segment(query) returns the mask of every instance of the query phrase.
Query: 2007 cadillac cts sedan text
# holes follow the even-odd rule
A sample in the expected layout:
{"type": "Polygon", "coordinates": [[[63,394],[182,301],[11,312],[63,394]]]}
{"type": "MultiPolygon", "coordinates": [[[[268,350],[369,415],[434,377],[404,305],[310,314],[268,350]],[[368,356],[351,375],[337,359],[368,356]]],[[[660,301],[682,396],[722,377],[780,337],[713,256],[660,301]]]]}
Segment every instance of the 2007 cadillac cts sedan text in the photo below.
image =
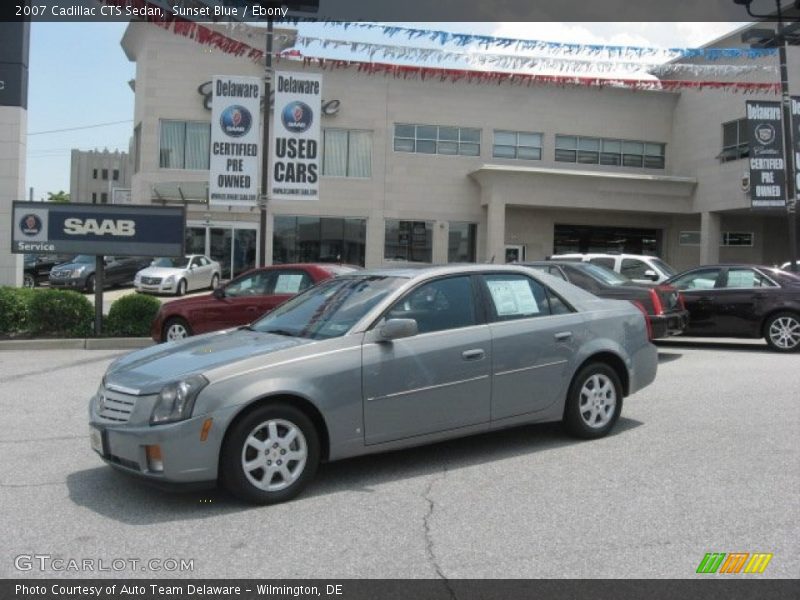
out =
{"type": "Polygon", "coordinates": [[[112,467],[163,484],[223,485],[240,498],[257,503],[281,502],[296,496],[314,475],[319,463],[533,422],[563,421],[568,432],[585,439],[607,435],[619,418],[624,398],[655,380],[658,350],[649,341],[644,314],[629,302],[600,299],[554,277],[522,267],[479,265],[357,272],[329,280],[304,292],[250,325],[164,344],[129,354],[111,364],[90,404],[90,435],[93,447],[112,467]]]}

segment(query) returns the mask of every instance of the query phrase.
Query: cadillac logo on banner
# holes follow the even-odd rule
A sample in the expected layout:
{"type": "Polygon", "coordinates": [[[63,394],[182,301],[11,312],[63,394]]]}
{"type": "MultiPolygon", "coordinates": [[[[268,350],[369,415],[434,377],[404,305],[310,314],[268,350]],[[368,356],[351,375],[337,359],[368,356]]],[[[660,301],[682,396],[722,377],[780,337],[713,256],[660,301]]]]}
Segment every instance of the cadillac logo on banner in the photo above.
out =
{"type": "Polygon", "coordinates": [[[779,102],[761,101],[746,101],[749,136],[751,208],[786,208],[786,193],[782,125],[782,110],[779,102]]]}

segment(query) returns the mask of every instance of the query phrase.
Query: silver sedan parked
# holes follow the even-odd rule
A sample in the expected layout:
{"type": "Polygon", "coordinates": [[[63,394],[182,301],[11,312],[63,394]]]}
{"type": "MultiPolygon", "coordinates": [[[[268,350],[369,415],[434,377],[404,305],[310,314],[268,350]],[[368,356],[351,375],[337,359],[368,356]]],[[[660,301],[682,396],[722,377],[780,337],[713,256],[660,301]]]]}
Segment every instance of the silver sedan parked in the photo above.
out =
{"type": "Polygon", "coordinates": [[[568,432],[584,439],[605,436],[619,419],[624,397],[653,382],[657,368],[657,349],[650,343],[644,314],[628,302],[600,299],[563,281],[522,267],[483,265],[361,272],[338,277],[309,289],[247,327],[203,335],[135,352],[111,364],[90,404],[90,434],[93,447],[109,465],[152,481],[177,484],[222,484],[240,498],[261,504],[292,499],[312,478],[319,462],[388,450],[534,422],[563,421],[568,432]]]}
{"type": "Polygon", "coordinates": [[[216,289],[220,280],[220,264],[204,255],[189,255],[184,257],[164,257],[154,259],[148,267],[137,272],[134,279],[134,286],[137,292],[172,294],[182,296],[188,291],[193,291],[203,289],[216,289]]]}

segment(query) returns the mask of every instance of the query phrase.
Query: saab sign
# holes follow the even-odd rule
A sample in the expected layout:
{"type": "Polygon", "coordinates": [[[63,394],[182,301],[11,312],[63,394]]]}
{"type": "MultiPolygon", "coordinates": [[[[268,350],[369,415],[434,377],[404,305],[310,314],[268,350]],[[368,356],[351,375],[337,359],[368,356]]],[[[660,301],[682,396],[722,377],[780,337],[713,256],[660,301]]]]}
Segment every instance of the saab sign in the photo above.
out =
{"type": "Polygon", "coordinates": [[[183,207],[120,206],[70,203],[66,204],[53,204],[38,202],[14,202],[12,221],[12,253],[43,253],[127,256],[182,256],[184,252],[185,211],[183,207]]]}

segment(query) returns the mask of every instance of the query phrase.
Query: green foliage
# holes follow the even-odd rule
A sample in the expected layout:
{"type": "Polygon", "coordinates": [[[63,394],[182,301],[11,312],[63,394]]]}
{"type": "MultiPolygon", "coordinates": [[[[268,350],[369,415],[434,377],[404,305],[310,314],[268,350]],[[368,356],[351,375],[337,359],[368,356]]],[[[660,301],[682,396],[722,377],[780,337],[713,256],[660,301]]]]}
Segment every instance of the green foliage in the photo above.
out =
{"type": "Polygon", "coordinates": [[[70,194],[61,190],[56,193],[48,192],[48,197],[46,201],[56,203],[70,203],[70,194]]]}
{"type": "Polygon", "coordinates": [[[0,335],[4,335],[26,331],[29,327],[30,319],[30,314],[29,310],[31,301],[37,291],[32,289],[8,287],[0,287],[0,335]]]}
{"type": "Polygon", "coordinates": [[[85,337],[91,334],[94,316],[94,309],[90,301],[79,292],[49,289],[48,290],[38,290],[33,296],[29,305],[29,313],[30,331],[35,334],[39,334],[72,337],[85,337]]]}
{"type": "Polygon", "coordinates": [[[112,303],[105,325],[106,333],[113,336],[149,337],[150,327],[160,308],[160,302],[155,297],[139,294],[134,294],[121,297],[112,303]]]}

